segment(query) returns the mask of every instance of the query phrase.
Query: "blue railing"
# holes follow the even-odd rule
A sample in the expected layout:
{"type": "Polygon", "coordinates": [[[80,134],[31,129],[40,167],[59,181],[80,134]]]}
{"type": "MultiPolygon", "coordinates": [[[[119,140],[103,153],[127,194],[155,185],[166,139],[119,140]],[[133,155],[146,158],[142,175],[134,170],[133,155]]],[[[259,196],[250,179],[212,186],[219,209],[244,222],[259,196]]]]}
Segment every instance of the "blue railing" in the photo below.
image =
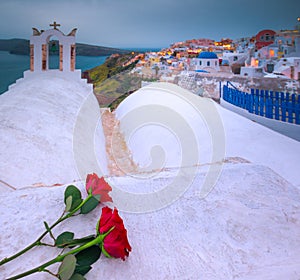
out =
{"type": "Polygon", "coordinates": [[[265,90],[255,89],[251,89],[251,93],[247,93],[240,91],[229,82],[227,82],[227,85],[223,85],[222,98],[226,101],[234,105],[244,109],[251,113],[268,118],[296,124],[300,124],[300,95],[280,92],[276,92],[265,90]]]}

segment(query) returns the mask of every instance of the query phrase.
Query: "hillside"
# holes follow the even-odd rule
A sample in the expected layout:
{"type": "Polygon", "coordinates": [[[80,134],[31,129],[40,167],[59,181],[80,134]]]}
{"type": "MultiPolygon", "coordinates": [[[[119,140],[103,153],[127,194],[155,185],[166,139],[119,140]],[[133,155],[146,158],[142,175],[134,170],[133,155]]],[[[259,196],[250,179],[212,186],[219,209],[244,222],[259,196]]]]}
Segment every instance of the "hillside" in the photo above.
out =
{"type": "Polygon", "coordinates": [[[119,103],[113,102],[116,100],[120,101],[124,99],[129,92],[132,92],[140,88],[142,79],[143,78],[131,75],[128,71],[124,71],[124,72],[117,74],[112,77],[107,79],[94,88],[94,92],[97,98],[98,102],[101,107],[111,107],[112,109],[116,108],[119,103]],[[118,99],[123,96],[124,98],[118,99]]]}
{"type": "Polygon", "coordinates": [[[89,70],[85,72],[88,76],[90,81],[93,83],[95,87],[105,80],[117,74],[129,69],[132,69],[135,65],[137,61],[128,64],[128,62],[132,60],[136,55],[135,53],[127,53],[129,54],[117,55],[113,55],[106,59],[105,63],[101,65],[89,70]]]}
{"type": "Polygon", "coordinates": [[[146,79],[141,76],[137,76],[130,73],[130,71],[136,64],[138,60],[138,54],[134,53],[127,53],[129,54],[117,55],[113,55],[106,60],[105,63],[90,70],[84,72],[84,77],[88,79],[94,86],[94,92],[96,96],[101,107],[110,107],[115,108],[119,102],[127,96],[131,92],[135,91],[141,87],[141,81],[146,79]]]}
{"type": "MultiPolygon", "coordinates": [[[[129,52],[128,50],[99,46],[77,43],[76,46],[76,53],[77,55],[88,56],[105,56],[117,53],[124,54],[129,52]]],[[[25,55],[29,55],[30,50],[29,47],[29,40],[21,39],[0,39],[0,51],[7,51],[12,54],[25,55]]],[[[54,54],[58,54],[58,47],[55,47],[55,50],[50,53],[54,54]]],[[[53,42],[54,46],[58,46],[58,42],[56,41],[50,41],[53,42]]]]}
{"type": "Polygon", "coordinates": [[[4,39],[0,39],[0,51],[7,51],[12,54],[29,55],[30,50],[29,47],[29,40],[21,39],[7,39],[9,40],[4,39]]]}

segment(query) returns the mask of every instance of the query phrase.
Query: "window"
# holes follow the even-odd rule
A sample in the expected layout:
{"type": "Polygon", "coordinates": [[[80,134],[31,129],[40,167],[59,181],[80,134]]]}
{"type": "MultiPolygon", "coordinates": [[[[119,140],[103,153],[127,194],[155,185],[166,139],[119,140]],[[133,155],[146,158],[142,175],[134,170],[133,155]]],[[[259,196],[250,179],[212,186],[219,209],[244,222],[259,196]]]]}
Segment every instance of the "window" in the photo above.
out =
{"type": "Polygon", "coordinates": [[[210,61],[207,61],[207,66],[210,66],[210,61]]]}
{"type": "Polygon", "coordinates": [[[270,39],[270,34],[266,33],[265,36],[265,41],[269,41],[270,39]]]}
{"type": "Polygon", "coordinates": [[[201,66],[202,65],[202,61],[200,59],[199,65],[201,66]]]}

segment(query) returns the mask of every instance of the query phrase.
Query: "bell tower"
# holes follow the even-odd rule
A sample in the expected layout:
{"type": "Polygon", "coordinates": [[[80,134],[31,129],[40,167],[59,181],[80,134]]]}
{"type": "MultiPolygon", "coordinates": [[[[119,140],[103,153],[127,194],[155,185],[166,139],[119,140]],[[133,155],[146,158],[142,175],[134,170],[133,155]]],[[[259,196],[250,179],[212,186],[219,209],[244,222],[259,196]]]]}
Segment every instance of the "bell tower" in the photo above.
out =
{"type": "Polygon", "coordinates": [[[49,26],[54,28],[45,31],[43,30],[39,31],[39,30],[33,27],[33,34],[30,38],[30,72],[38,72],[49,71],[49,52],[48,48],[50,39],[53,36],[57,36],[59,43],[59,71],[66,72],[75,72],[75,60],[76,54],[75,35],[77,30],[75,27],[67,36],[56,27],[61,26],[55,21],[49,26]]]}

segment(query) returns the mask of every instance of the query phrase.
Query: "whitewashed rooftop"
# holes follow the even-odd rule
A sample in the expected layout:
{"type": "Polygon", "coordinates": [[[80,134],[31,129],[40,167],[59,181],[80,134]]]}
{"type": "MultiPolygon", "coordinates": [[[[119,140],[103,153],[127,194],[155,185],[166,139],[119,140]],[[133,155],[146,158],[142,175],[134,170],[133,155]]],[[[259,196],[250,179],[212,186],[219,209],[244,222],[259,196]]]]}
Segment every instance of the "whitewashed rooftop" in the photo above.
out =
{"type": "MultiPolygon", "coordinates": [[[[205,129],[205,122],[198,124],[203,128],[195,138],[202,140],[201,148],[209,147],[209,143],[219,143],[213,138],[219,135],[225,152],[222,168],[214,186],[203,197],[202,188],[207,176],[207,166],[220,166],[220,162],[208,162],[204,156],[196,166],[167,166],[161,170],[148,171],[141,174],[106,177],[113,188],[112,196],[128,231],[128,238],[133,250],[126,261],[106,259],[103,255],[87,275],[87,279],[256,279],[285,279],[298,280],[300,276],[300,190],[299,160],[300,143],[277,133],[229,111],[204,98],[200,103],[212,109],[221,122],[222,132],[218,131],[209,139],[203,136],[210,134],[205,129]],[[168,202],[168,192],[159,192],[172,184],[177,179],[181,182],[189,182],[184,192],[168,202]],[[140,195],[155,194],[160,203],[147,204],[133,205],[140,195]]],[[[64,209],[63,194],[66,185],[54,187],[27,187],[32,181],[57,180],[55,168],[59,163],[69,176],[61,180],[67,184],[72,182],[74,171],[71,166],[62,166],[62,157],[69,158],[70,141],[67,134],[65,144],[61,146],[49,141],[45,147],[45,155],[33,154],[32,161],[20,161],[27,150],[15,144],[1,151],[1,178],[23,187],[13,190],[3,186],[0,193],[0,259],[15,252],[33,241],[43,230],[43,220],[51,224],[64,209]],[[30,175],[21,170],[27,166],[36,166],[35,161],[49,170],[30,175]],[[4,171],[4,164],[9,164],[19,172],[4,171]]],[[[1,100],[1,114],[7,123],[13,119],[21,121],[25,105],[36,110],[47,112],[49,107],[62,104],[68,113],[52,112],[42,122],[35,120],[34,110],[30,109],[32,119],[25,131],[10,125],[2,126],[1,136],[15,143],[14,133],[23,137],[30,146],[32,131],[41,137],[52,133],[52,139],[61,139],[56,125],[65,127],[70,134],[70,122],[74,122],[81,97],[77,90],[81,85],[68,83],[54,77],[55,85],[47,91],[48,80],[44,78],[45,92],[40,95],[41,99],[31,98],[33,81],[23,84],[27,97],[23,100],[12,88],[1,100]],[[61,93],[68,91],[68,98],[49,98],[58,88],[61,93]],[[47,131],[39,132],[45,122],[49,122],[47,131]],[[69,118],[62,122],[62,116],[69,118]]],[[[47,247],[34,249],[18,260],[0,267],[0,277],[8,277],[44,262],[57,255],[61,250],[47,247]]],[[[74,217],[54,230],[55,235],[67,230],[75,231],[77,237],[93,234],[101,212],[100,207],[87,215],[74,217]]],[[[134,106],[140,107],[145,99],[137,95],[129,98],[119,107],[119,116],[121,127],[130,129],[126,117],[134,106]]],[[[163,105],[172,108],[173,103],[164,99],[163,94],[179,93],[174,86],[152,85],[152,89],[141,90],[160,97],[163,105]]],[[[124,129],[125,137],[132,148],[133,158],[137,158],[142,163],[147,163],[148,153],[138,158],[138,153],[144,153],[137,141],[141,135],[129,137],[124,129]]],[[[144,136],[144,146],[153,145],[152,139],[159,139],[158,134],[162,132],[151,125],[152,132],[144,136]]],[[[184,111],[174,110],[187,121],[200,116],[191,115],[190,110],[184,111]]],[[[54,279],[49,274],[36,274],[25,279],[54,279]]],[[[176,143],[175,138],[160,135],[168,143],[176,143]]],[[[31,150],[44,151],[43,147],[28,146],[31,150]]],[[[199,127],[197,123],[190,123],[191,131],[199,127]]],[[[193,99],[185,92],[189,107],[193,99]]],[[[84,191],[83,182],[77,181],[76,185],[84,191]]],[[[150,98],[152,105],[158,102],[150,98]]],[[[215,154],[211,147],[208,152],[215,154]]],[[[154,162],[154,167],[162,162],[154,162]]],[[[38,82],[33,89],[37,90],[38,82]]]]}

